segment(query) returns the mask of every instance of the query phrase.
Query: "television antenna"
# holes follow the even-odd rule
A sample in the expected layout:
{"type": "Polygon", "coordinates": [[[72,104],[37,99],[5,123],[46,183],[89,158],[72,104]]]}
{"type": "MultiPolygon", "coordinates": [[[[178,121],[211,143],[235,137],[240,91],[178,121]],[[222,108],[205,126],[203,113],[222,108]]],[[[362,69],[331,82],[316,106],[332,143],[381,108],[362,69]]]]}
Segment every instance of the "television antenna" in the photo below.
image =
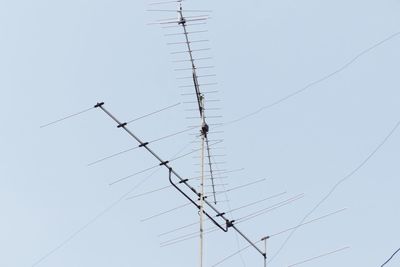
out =
{"type": "MultiPolygon", "coordinates": [[[[211,143],[209,137],[210,126],[207,122],[206,109],[205,105],[206,99],[205,94],[214,92],[215,91],[202,92],[197,70],[202,67],[196,66],[196,59],[194,55],[195,49],[193,49],[189,34],[188,27],[193,22],[198,23],[209,18],[208,15],[192,16],[185,16],[182,4],[182,0],[178,0],[179,7],[177,11],[178,18],[162,20],[156,23],[169,27],[176,26],[180,27],[183,31],[184,41],[178,43],[185,45],[187,50],[184,51],[189,57],[191,76],[186,78],[191,79],[193,83],[191,86],[194,90],[194,94],[196,99],[200,129],[200,189],[196,190],[190,183],[188,179],[180,175],[172,166],[169,160],[162,159],[154,150],[149,147],[149,142],[143,141],[130,130],[127,122],[123,122],[118,119],[106,108],[104,102],[97,103],[94,107],[100,109],[116,123],[118,128],[122,129],[139,143],[139,147],[143,148],[155,158],[158,162],[159,166],[164,166],[168,171],[168,178],[171,185],[191,203],[199,210],[199,266],[204,267],[204,226],[205,218],[207,218],[217,227],[224,232],[228,232],[229,229],[233,229],[261,255],[266,263],[266,252],[260,248],[235,225],[235,220],[229,219],[225,212],[221,212],[216,206],[218,202],[216,194],[214,174],[211,151],[211,143]],[[212,201],[208,200],[205,194],[205,186],[206,166],[208,169],[208,173],[210,177],[212,189],[212,201]]],[[[152,3],[155,5],[169,3],[174,1],[152,3]]],[[[169,12],[173,10],[149,10],[152,11],[164,11],[169,12]]],[[[190,12],[205,12],[200,10],[190,10],[190,12]]]]}
{"type": "MultiPolygon", "coordinates": [[[[149,10],[149,11],[172,12],[177,12],[179,17],[170,19],[160,20],[153,24],[160,24],[167,28],[181,28],[184,32],[176,34],[170,34],[170,36],[176,36],[183,35],[185,39],[181,42],[171,43],[169,44],[181,44],[185,45],[187,50],[174,53],[177,54],[187,54],[190,59],[175,61],[178,62],[189,62],[191,66],[187,69],[181,69],[191,71],[191,75],[180,79],[185,80],[190,79],[193,84],[182,87],[194,89],[194,93],[189,93],[184,95],[195,95],[198,115],[197,118],[199,121],[198,125],[200,136],[200,149],[192,152],[200,151],[200,177],[199,175],[200,184],[199,189],[195,189],[191,184],[191,180],[179,174],[171,164],[172,160],[163,160],[150,146],[154,141],[145,142],[128,128],[128,124],[133,121],[122,122],[118,119],[106,108],[104,102],[97,103],[93,108],[100,109],[116,123],[118,128],[124,130],[127,134],[138,142],[138,148],[143,148],[155,158],[158,162],[155,167],[161,166],[166,168],[168,172],[168,178],[170,185],[174,188],[188,200],[191,205],[195,206],[199,213],[199,266],[204,267],[204,237],[205,231],[204,224],[206,219],[210,220],[219,231],[228,232],[230,228],[239,234],[248,244],[248,248],[253,247],[263,258],[264,267],[267,266],[267,242],[271,236],[265,236],[261,240],[254,242],[237,227],[237,221],[229,218],[225,212],[221,212],[216,206],[218,202],[217,195],[211,151],[211,147],[219,142],[214,143],[209,139],[210,125],[207,120],[206,111],[206,95],[216,91],[203,91],[201,87],[215,84],[202,84],[198,81],[200,77],[213,77],[213,74],[203,75],[199,75],[197,70],[203,68],[211,68],[211,66],[197,66],[196,61],[211,59],[209,57],[205,58],[196,58],[193,52],[200,51],[207,51],[208,48],[194,49],[192,43],[201,43],[208,40],[191,40],[190,35],[197,32],[189,32],[188,26],[200,25],[210,17],[208,15],[192,16],[186,16],[182,6],[182,0],[171,1],[155,3],[151,5],[157,5],[169,3],[179,3],[178,10],[149,10]],[[211,181],[212,195],[212,201],[209,201],[205,189],[206,177],[211,181]],[[259,247],[260,242],[264,245],[263,248],[259,247]]],[[[210,12],[205,10],[187,10],[187,12],[210,12]]],[[[145,116],[176,106],[174,105],[149,114],[145,116]]],[[[68,117],[75,116],[88,111],[89,109],[68,117]]],[[[90,164],[95,164],[108,158],[108,157],[90,164]]],[[[128,177],[126,177],[114,182],[117,183],[128,177]]],[[[122,153],[118,153],[111,156],[114,156],[122,153]]],[[[186,130],[178,133],[186,132],[186,130]]]]}

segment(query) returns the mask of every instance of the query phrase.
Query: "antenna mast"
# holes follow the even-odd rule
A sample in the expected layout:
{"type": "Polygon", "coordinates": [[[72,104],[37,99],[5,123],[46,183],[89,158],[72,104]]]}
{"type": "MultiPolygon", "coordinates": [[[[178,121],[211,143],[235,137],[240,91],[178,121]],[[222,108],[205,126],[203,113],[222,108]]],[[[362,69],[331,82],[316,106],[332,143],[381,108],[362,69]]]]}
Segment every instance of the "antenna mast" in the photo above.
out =
{"type": "MultiPolygon", "coordinates": [[[[179,44],[184,44],[188,50],[182,53],[189,53],[189,60],[183,60],[189,62],[192,66],[188,69],[192,72],[191,76],[183,78],[192,79],[197,101],[200,123],[200,141],[201,145],[200,166],[200,189],[198,190],[191,186],[188,179],[178,174],[176,170],[172,168],[170,164],[174,159],[170,160],[163,160],[154,150],[150,148],[150,142],[144,142],[131,131],[127,126],[128,122],[122,122],[104,107],[104,102],[97,103],[93,108],[98,108],[110,117],[117,125],[117,127],[124,131],[139,143],[139,147],[150,153],[158,162],[158,166],[162,166],[168,169],[168,176],[170,184],[192,204],[198,209],[200,220],[200,246],[199,250],[200,258],[200,267],[204,266],[204,223],[206,218],[210,220],[215,226],[224,232],[228,232],[229,228],[233,230],[238,234],[265,259],[267,255],[256,244],[241,231],[237,227],[234,220],[228,219],[227,214],[218,210],[218,208],[212,204],[217,204],[214,175],[212,160],[210,149],[211,145],[208,137],[209,131],[209,126],[206,121],[205,109],[205,99],[204,94],[213,92],[201,92],[200,87],[201,85],[198,80],[199,77],[214,76],[210,75],[197,76],[197,68],[195,63],[196,59],[192,52],[207,50],[209,49],[193,49],[191,45],[194,41],[189,41],[189,34],[197,32],[188,32],[187,27],[195,25],[197,21],[205,21],[209,16],[191,16],[185,17],[183,13],[182,0],[154,3],[161,4],[175,2],[179,2],[178,18],[160,20],[154,24],[166,25],[177,24],[176,26],[164,26],[171,27],[181,26],[184,32],[177,35],[183,34],[185,38],[184,42],[179,42],[179,44]],[[205,185],[206,173],[205,166],[208,165],[207,177],[211,178],[212,188],[213,203],[208,200],[205,194],[205,185]],[[196,197],[191,196],[193,193],[196,197]]],[[[196,60],[209,59],[207,58],[199,58],[196,60]]],[[[162,11],[173,11],[171,10],[159,10],[162,11]]],[[[209,68],[207,67],[198,67],[201,68],[209,68]]],[[[210,84],[202,84],[205,86],[210,84]]]]}
{"type": "Polygon", "coordinates": [[[201,171],[200,186],[199,207],[200,231],[199,237],[200,241],[199,248],[199,266],[203,267],[204,243],[204,208],[205,190],[204,192],[205,184],[205,151],[207,146],[208,157],[209,159],[210,173],[213,193],[214,203],[217,203],[215,191],[215,186],[213,177],[213,173],[211,163],[211,158],[208,143],[207,135],[209,130],[209,126],[206,122],[205,114],[204,99],[204,95],[201,93],[197,75],[195,61],[193,55],[191,46],[186,25],[186,20],[183,14],[183,9],[181,1],[179,3],[179,25],[182,25],[183,31],[192,69],[192,73],[193,85],[195,90],[200,118],[201,147],[200,164],[201,171]]]}
{"type": "MultiPolygon", "coordinates": [[[[203,250],[204,242],[203,244],[204,224],[204,189],[205,185],[204,172],[205,150],[205,142],[208,130],[208,126],[205,122],[204,112],[202,112],[201,115],[201,122],[202,120],[201,129],[201,173],[200,192],[201,190],[200,197],[200,267],[203,267],[203,250]]],[[[203,109],[204,99],[203,95],[200,95],[200,107],[201,111],[203,109]]]]}

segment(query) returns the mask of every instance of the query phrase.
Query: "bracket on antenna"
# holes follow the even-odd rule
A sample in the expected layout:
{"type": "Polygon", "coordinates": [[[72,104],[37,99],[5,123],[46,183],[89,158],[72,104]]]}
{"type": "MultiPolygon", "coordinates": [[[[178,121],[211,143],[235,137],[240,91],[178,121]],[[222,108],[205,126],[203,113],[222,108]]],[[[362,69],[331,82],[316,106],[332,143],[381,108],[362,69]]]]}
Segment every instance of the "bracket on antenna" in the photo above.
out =
{"type": "Polygon", "coordinates": [[[234,225],[235,220],[229,221],[230,220],[226,220],[226,227],[229,228],[233,227],[234,225]]]}
{"type": "Polygon", "coordinates": [[[104,105],[106,103],[102,102],[97,103],[95,106],[94,104],[94,108],[98,108],[104,105]]]}
{"type": "MultiPolygon", "coordinates": [[[[186,198],[200,210],[200,206],[190,197],[172,181],[172,168],[169,168],[169,180],[172,186],[177,190],[186,198]]],[[[202,212],[219,228],[223,231],[226,232],[228,232],[228,227],[225,228],[218,223],[212,216],[205,211],[202,212]]],[[[185,182],[181,181],[178,183],[183,183],[187,185],[187,186],[189,185],[185,182]]],[[[192,190],[192,191],[196,192],[195,189],[191,188],[192,190]]]]}

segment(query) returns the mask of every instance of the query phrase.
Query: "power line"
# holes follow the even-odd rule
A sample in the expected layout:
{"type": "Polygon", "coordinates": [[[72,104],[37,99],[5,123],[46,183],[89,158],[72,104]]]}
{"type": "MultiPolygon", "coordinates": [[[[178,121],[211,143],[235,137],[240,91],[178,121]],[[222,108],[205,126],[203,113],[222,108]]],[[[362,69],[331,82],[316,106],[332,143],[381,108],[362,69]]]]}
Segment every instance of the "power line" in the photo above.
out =
{"type": "Polygon", "coordinates": [[[300,89],[289,94],[281,98],[276,101],[262,107],[255,111],[241,117],[228,122],[223,124],[226,125],[232,124],[238,122],[239,122],[260,113],[264,110],[266,110],[275,106],[295,96],[328,79],[340,73],[346,69],[354,63],[360,58],[378,47],[400,35],[400,31],[395,33],[394,33],[381,41],[378,42],[357,54],[357,55],[348,61],[338,69],[308,84],[300,89]]]}
{"type": "Polygon", "coordinates": [[[400,247],[398,250],[394,252],[390,258],[383,264],[380,266],[382,267],[386,265],[388,263],[394,258],[396,254],[400,252],[400,247]]]}
{"type": "MultiPolygon", "coordinates": [[[[295,227],[280,231],[271,235],[268,235],[268,239],[282,234],[287,232],[295,228],[298,228],[305,225],[315,222],[319,221],[326,218],[344,211],[345,209],[346,208],[339,210],[311,220],[304,223],[295,227]]],[[[249,246],[245,246],[247,247],[242,248],[239,250],[221,260],[217,263],[213,265],[213,267],[217,266],[221,264],[226,261],[235,256],[241,252],[251,247],[249,246]]],[[[257,242],[257,243],[263,241],[264,237],[263,239],[257,242]]]]}
{"type": "Polygon", "coordinates": [[[113,202],[96,215],[84,225],[74,232],[67,238],[35,262],[31,265],[33,267],[37,266],[55,253],[64,247],[79,235],[86,230],[106,214],[108,213],[131,193],[139,187],[146,181],[160,170],[159,168],[158,170],[156,170],[141,181],[138,183],[128,191],[117,199],[117,200],[113,202]]]}
{"type": "MultiPolygon", "coordinates": [[[[158,172],[161,169],[157,169],[134,186],[128,191],[122,195],[115,201],[106,207],[80,228],[74,232],[67,238],[58,245],[48,252],[31,265],[33,267],[37,266],[41,263],[53,255],[58,251],[64,247],[79,235],[87,229],[101,218],[108,213],[127,197],[130,194],[158,172]]],[[[191,144],[187,144],[185,147],[178,151],[174,156],[179,155],[183,151],[187,149],[191,144]]]]}
{"type": "MultiPolygon", "coordinates": [[[[298,225],[300,225],[320,207],[335,191],[341,184],[352,177],[369,162],[374,155],[383,147],[400,126],[400,119],[391,130],[379,144],[360,164],[349,173],[337,182],[323,198],[312,208],[310,212],[307,213],[299,223],[298,225]]],[[[298,228],[294,228],[278,250],[272,257],[269,262],[272,262],[281,252],[292,237],[298,228]]]]}
{"type": "Polygon", "coordinates": [[[338,249],[334,251],[329,252],[315,257],[310,258],[294,264],[289,265],[288,267],[298,266],[299,265],[322,258],[339,252],[349,249],[351,247],[343,247],[345,248],[338,249]]]}

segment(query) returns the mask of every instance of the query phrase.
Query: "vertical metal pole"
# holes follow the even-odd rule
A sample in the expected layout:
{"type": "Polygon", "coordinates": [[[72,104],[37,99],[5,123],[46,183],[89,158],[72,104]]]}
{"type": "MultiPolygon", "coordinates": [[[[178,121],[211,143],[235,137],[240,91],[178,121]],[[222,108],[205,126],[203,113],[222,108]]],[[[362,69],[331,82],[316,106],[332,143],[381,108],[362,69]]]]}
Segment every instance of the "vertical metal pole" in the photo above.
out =
{"type": "MultiPolygon", "coordinates": [[[[205,185],[204,172],[204,168],[205,146],[205,142],[206,134],[207,134],[204,129],[205,120],[204,116],[204,112],[201,112],[201,173],[200,194],[200,267],[203,267],[203,257],[204,251],[203,253],[204,239],[203,241],[204,235],[203,237],[204,231],[204,189],[205,185]]],[[[201,106],[201,110],[203,106],[203,96],[200,96],[201,106]]]]}
{"type": "Polygon", "coordinates": [[[267,240],[271,237],[267,236],[265,237],[264,237],[260,240],[263,241],[264,241],[264,255],[263,253],[264,259],[264,267],[267,267],[267,240]]]}
{"type": "Polygon", "coordinates": [[[267,259],[266,255],[267,249],[267,239],[265,239],[264,244],[264,250],[265,248],[264,252],[265,250],[264,261],[264,267],[267,267],[267,259]]]}

